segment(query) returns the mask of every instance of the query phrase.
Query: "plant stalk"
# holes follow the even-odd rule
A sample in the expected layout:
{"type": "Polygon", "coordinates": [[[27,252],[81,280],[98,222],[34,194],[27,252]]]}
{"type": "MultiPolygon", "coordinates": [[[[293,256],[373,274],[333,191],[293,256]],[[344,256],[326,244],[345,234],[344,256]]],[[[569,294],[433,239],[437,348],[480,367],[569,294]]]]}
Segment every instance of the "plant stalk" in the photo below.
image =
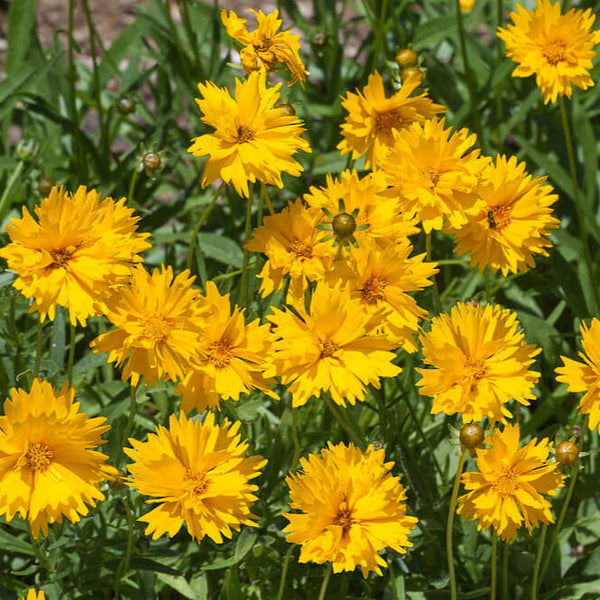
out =
{"type": "Polygon", "coordinates": [[[453,488],[450,504],[447,522],[446,537],[446,546],[450,584],[451,600],[457,600],[457,590],[453,551],[453,526],[457,500],[460,484],[461,475],[463,470],[466,457],[466,449],[462,450],[458,465],[453,488]]]}

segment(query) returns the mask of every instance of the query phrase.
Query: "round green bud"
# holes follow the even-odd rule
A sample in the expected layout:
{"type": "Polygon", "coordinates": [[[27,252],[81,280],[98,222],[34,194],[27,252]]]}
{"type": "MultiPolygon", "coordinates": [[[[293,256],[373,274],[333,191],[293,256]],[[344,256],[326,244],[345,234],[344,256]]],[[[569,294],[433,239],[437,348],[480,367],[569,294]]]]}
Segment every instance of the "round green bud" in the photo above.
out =
{"type": "Polygon", "coordinates": [[[459,436],[460,442],[463,448],[470,450],[474,449],[482,443],[485,433],[483,428],[479,424],[471,423],[463,426],[460,431],[459,436]]]}
{"type": "Polygon", "coordinates": [[[355,218],[349,214],[344,212],[336,215],[332,220],[332,228],[335,235],[341,239],[347,239],[351,237],[356,229],[357,226],[355,218]]]}
{"type": "Polygon", "coordinates": [[[555,449],[555,457],[557,461],[561,464],[566,466],[570,466],[576,463],[579,457],[579,449],[573,442],[569,441],[563,441],[558,444],[555,449]]]}

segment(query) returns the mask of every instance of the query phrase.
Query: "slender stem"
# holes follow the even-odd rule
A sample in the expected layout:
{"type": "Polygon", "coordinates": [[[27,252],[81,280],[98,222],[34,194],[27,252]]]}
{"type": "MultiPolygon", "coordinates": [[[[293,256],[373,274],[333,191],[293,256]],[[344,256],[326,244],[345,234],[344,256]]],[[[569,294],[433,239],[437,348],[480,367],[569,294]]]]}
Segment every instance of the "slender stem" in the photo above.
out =
{"type": "Polygon", "coordinates": [[[327,566],[325,575],[322,584],[318,598],[318,600],[324,600],[332,570],[331,563],[328,563],[327,566]]]}
{"type": "Polygon", "coordinates": [[[562,96],[559,96],[559,103],[569,165],[573,188],[573,193],[576,211],[585,260],[594,296],[595,305],[593,308],[593,314],[597,314],[599,302],[598,292],[594,277],[592,264],[588,241],[587,230],[580,197],[574,156],[570,128],[564,100],[562,96]]]}
{"type": "Polygon", "coordinates": [[[43,341],[43,334],[42,323],[41,319],[38,319],[37,329],[36,346],[36,353],[34,366],[33,373],[33,378],[38,377],[40,368],[42,351],[43,341]]]}
{"type": "Polygon", "coordinates": [[[135,202],[134,199],[134,194],[136,181],[139,173],[139,170],[136,164],[136,167],[134,168],[129,187],[127,199],[130,202],[135,202]]]}
{"type": "Polygon", "coordinates": [[[285,589],[285,586],[287,575],[289,563],[292,553],[294,549],[294,545],[290,545],[290,546],[285,556],[281,574],[280,583],[276,600],[282,600],[285,589]]]}
{"type": "Polygon", "coordinates": [[[490,276],[490,269],[489,265],[485,268],[484,272],[485,288],[486,298],[487,304],[491,304],[492,300],[491,301],[492,293],[491,295],[490,276]]]}
{"type": "Polygon", "coordinates": [[[456,473],[450,504],[447,522],[446,537],[446,546],[448,565],[448,569],[450,581],[451,600],[457,600],[457,595],[456,577],[455,573],[453,550],[453,526],[456,509],[456,504],[460,485],[460,481],[466,457],[466,449],[462,451],[456,473]]]}
{"type": "Polygon", "coordinates": [[[569,487],[558,519],[552,535],[548,550],[541,569],[540,576],[537,586],[539,586],[543,580],[551,559],[553,551],[555,546],[563,523],[565,518],[566,514],[574,489],[578,474],[578,465],[574,465],[571,470],[571,478],[569,487]]]}
{"type": "Polygon", "coordinates": [[[490,600],[496,600],[496,590],[497,568],[497,536],[494,530],[492,533],[492,541],[491,564],[491,577],[490,596],[490,600]]]}
{"type": "Polygon", "coordinates": [[[192,262],[197,240],[197,236],[201,227],[207,219],[214,207],[226,183],[223,181],[217,190],[210,204],[206,209],[198,221],[192,234],[186,261],[186,268],[191,269],[192,262]]]}
{"type": "Polygon", "coordinates": [[[290,468],[290,471],[295,471],[300,457],[301,449],[298,435],[297,422],[297,409],[292,406],[292,437],[294,445],[294,454],[290,468]]]}
{"type": "Polygon", "coordinates": [[[391,559],[388,565],[390,576],[391,585],[392,591],[392,599],[394,600],[398,600],[398,590],[397,590],[395,574],[393,566],[393,562],[391,559]]]}
{"type": "Polygon", "coordinates": [[[336,407],[334,402],[325,393],[322,397],[333,415],[340,425],[346,432],[350,440],[358,447],[362,449],[366,448],[366,443],[362,438],[350,425],[341,411],[336,407]]]}
{"type": "Polygon", "coordinates": [[[240,284],[239,301],[239,305],[246,306],[247,302],[246,293],[246,289],[248,274],[249,251],[246,247],[250,237],[252,214],[252,194],[250,194],[247,203],[244,238],[243,257],[242,271],[240,284]]]}
{"type": "Polygon", "coordinates": [[[68,358],[67,371],[67,379],[70,385],[72,385],[72,375],[74,360],[75,349],[76,327],[72,322],[70,325],[70,342],[68,358]]]}
{"type": "Polygon", "coordinates": [[[0,199],[0,223],[3,221],[5,213],[6,213],[10,206],[10,194],[15,184],[20,177],[22,171],[24,167],[24,161],[19,161],[16,167],[12,173],[9,179],[0,199]]]}
{"type": "Polygon", "coordinates": [[[134,521],[127,497],[123,497],[123,504],[125,509],[128,526],[128,532],[126,552],[118,567],[116,574],[115,587],[115,600],[120,600],[120,589],[121,579],[125,576],[128,571],[133,548],[134,538],[134,521]]]}
{"type": "Polygon", "coordinates": [[[274,215],[274,211],[273,207],[268,190],[265,184],[261,182],[262,189],[264,192],[264,196],[265,202],[269,211],[270,215],[274,215]]]}
{"type": "Polygon", "coordinates": [[[508,589],[508,565],[509,553],[510,545],[508,541],[503,544],[502,565],[502,600],[509,600],[508,589]]]}
{"type": "MultiPolygon", "coordinates": [[[[500,152],[503,146],[503,140],[501,135],[503,111],[501,88],[498,84],[495,91],[496,115],[496,121],[497,151],[500,152]]],[[[503,0],[497,0],[497,14],[496,19],[497,29],[502,26],[503,14],[503,0]]],[[[502,60],[502,43],[500,39],[496,37],[496,65],[498,66],[502,60]]]]}
{"type": "MultiPolygon", "coordinates": [[[[437,287],[437,280],[435,274],[433,277],[433,293],[434,303],[435,309],[438,314],[441,313],[441,303],[439,293],[437,287]]],[[[426,234],[426,260],[429,261],[431,260],[431,231],[426,234]]]]}
{"type": "Polygon", "coordinates": [[[122,446],[123,448],[126,444],[132,432],[136,411],[137,407],[136,398],[137,386],[130,386],[130,409],[127,423],[124,432],[122,446]]]}
{"type": "Polygon", "coordinates": [[[205,80],[207,77],[203,69],[199,51],[199,45],[197,41],[195,31],[190,18],[188,7],[188,0],[177,0],[185,31],[194,55],[194,68],[197,73],[197,80],[205,80]]]}
{"type": "Polygon", "coordinates": [[[533,573],[531,593],[531,599],[536,600],[537,595],[540,567],[543,554],[544,547],[547,530],[547,525],[548,524],[544,523],[542,529],[539,541],[538,549],[536,557],[535,565],[533,573]]]}

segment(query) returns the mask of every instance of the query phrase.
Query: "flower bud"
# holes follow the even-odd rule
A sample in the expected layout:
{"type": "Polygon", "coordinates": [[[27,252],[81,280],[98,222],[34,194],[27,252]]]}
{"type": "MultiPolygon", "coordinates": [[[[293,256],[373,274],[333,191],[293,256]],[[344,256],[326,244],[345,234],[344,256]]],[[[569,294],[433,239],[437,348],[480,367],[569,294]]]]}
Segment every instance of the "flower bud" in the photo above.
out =
{"type": "Polygon", "coordinates": [[[464,449],[471,450],[475,448],[481,444],[484,438],[484,429],[479,424],[471,423],[463,426],[460,431],[459,435],[460,443],[464,449]]]}
{"type": "Polygon", "coordinates": [[[555,457],[558,462],[562,465],[566,466],[570,466],[576,463],[579,457],[579,449],[573,442],[569,441],[563,441],[558,444],[555,449],[555,457]]]}
{"type": "Polygon", "coordinates": [[[287,116],[294,116],[296,115],[296,111],[293,105],[289,103],[286,102],[277,104],[278,108],[282,108],[287,116]]]}
{"type": "Polygon", "coordinates": [[[37,148],[35,141],[31,139],[21,139],[18,143],[16,149],[16,154],[20,160],[28,162],[34,158],[37,148]]]}
{"type": "Polygon", "coordinates": [[[124,115],[128,115],[135,111],[136,105],[135,101],[131,98],[127,97],[122,97],[117,103],[117,107],[120,113],[124,115]]]}
{"type": "Polygon", "coordinates": [[[149,151],[144,154],[142,158],[142,163],[146,171],[153,172],[160,170],[162,166],[161,156],[157,152],[149,151]]]}
{"type": "Polygon", "coordinates": [[[395,57],[396,62],[401,68],[417,66],[418,62],[418,53],[410,48],[404,48],[399,50],[395,57]]]}
{"type": "Polygon", "coordinates": [[[401,79],[404,84],[409,80],[417,80],[419,85],[421,85],[423,81],[423,72],[419,67],[415,66],[405,67],[401,72],[401,79]]]}
{"type": "Polygon", "coordinates": [[[324,32],[318,32],[314,34],[312,38],[311,43],[315,48],[322,48],[326,45],[328,41],[327,36],[324,32]]]}
{"type": "Polygon", "coordinates": [[[46,177],[41,177],[38,181],[38,191],[42,196],[47,197],[51,190],[54,185],[53,181],[46,177]]]}
{"type": "Polygon", "coordinates": [[[332,229],[337,238],[342,240],[349,239],[353,234],[357,226],[355,218],[351,215],[345,212],[343,212],[336,215],[332,220],[332,229]]]}

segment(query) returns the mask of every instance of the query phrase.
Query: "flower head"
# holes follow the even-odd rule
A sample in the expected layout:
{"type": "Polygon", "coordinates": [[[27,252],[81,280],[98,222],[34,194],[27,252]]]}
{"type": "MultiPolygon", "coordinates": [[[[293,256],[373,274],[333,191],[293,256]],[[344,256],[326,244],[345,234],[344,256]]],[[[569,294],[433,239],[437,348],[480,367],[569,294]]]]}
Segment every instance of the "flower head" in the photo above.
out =
{"type": "Polygon", "coordinates": [[[349,113],[342,127],[342,140],[337,147],[343,155],[352,152],[352,159],[356,159],[366,153],[366,168],[377,168],[388,150],[394,143],[393,132],[407,127],[414,122],[423,122],[445,111],[444,107],[433,102],[425,92],[415,96],[410,96],[421,83],[418,79],[410,79],[403,84],[400,90],[386,99],[382,76],[377,71],[368,77],[368,83],[362,91],[350,92],[342,100],[342,105],[349,113]]]}
{"type": "Polygon", "coordinates": [[[385,561],[378,553],[387,547],[399,553],[405,553],[407,548],[413,545],[407,538],[417,522],[417,518],[406,515],[406,493],[398,478],[390,474],[393,462],[385,462],[385,451],[371,446],[364,452],[352,445],[330,443],[320,456],[313,454],[301,461],[302,471],[285,478],[290,488],[291,508],[302,512],[283,514],[290,521],[284,530],[288,542],[301,544],[300,562],[331,562],[335,573],[354,570],[359,565],[364,577],[371,571],[381,575],[380,566],[387,566],[385,561]]]}
{"type": "Polygon", "coordinates": [[[528,11],[520,4],[516,4],[516,12],[510,14],[513,23],[508,25],[507,29],[499,28],[497,34],[506,44],[507,56],[519,65],[513,72],[513,77],[526,77],[536,74],[536,85],[540,88],[545,103],[555,102],[558,96],[571,97],[573,85],[585,90],[595,84],[588,73],[592,68],[592,60],[596,54],[594,48],[600,41],[600,31],[590,31],[596,18],[589,7],[586,11],[572,8],[563,16],[560,1],[552,4],[550,0],[538,0],[534,11],[528,11]]]}
{"type": "Polygon", "coordinates": [[[388,183],[399,196],[402,209],[408,214],[417,217],[427,234],[433,229],[440,230],[446,221],[458,228],[467,222],[466,212],[473,209],[477,199],[474,189],[479,181],[481,173],[489,161],[480,157],[480,150],[472,149],[477,137],[464,128],[452,133],[450,128],[445,129],[445,119],[432,119],[421,123],[416,122],[401,131],[394,133],[395,143],[382,162],[381,168],[388,178],[388,183]]]}
{"type": "Polygon", "coordinates": [[[27,597],[23,597],[19,600],[45,600],[45,595],[44,591],[42,591],[36,592],[36,590],[32,588],[30,588],[27,593],[27,597]]]}
{"type": "Polygon", "coordinates": [[[88,505],[95,506],[95,502],[104,499],[98,484],[105,479],[104,473],[107,456],[92,449],[106,442],[101,437],[109,428],[104,417],[89,418],[79,411],[79,403],[74,401],[75,389],[65,384],[57,394],[49,383],[35,378],[30,393],[20,389],[12,389],[11,397],[4,402],[4,416],[0,416],[0,513],[10,522],[15,515],[28,519],[34,537],[38,538],[41,530],[44,535],[48,535],[48,523],[62,522],[63,515],[73,522],[79,521],[81,515],[88,515],[88,505]]]}
{"type": "Polygon", "coordinates": [[[189,276],[189,271],[185,271],[174,277],[170,266],[155,270],[151,276],[142,266],[133,269],[130,283],[115,294],[109,304],[108,318],[116,328],[94,339],[90,344],[95,352],[109,352],[108,361],[115,362],[119,366],[125,364],[122,374],[123,381],[131,378],[131,385],[136,386],[141,376],[147,385],[155,385],[157,379],[183,380],[183,374],[189,366],[191,357],[198,345],[205,314],[199,292],[191,287],[194,278],[189,276]]]}
{"type": "Polygon", "coordinates": [[[159,505],[138,519],[148,524],[145,533],[155,539],[166,533],[172,537],[186,524],[189,534],[199,542],[206,534],[217,543],[223,543],[223,537],[232,538],[231,528],[239,531],[241,524],[255,526],[256,516],[249,511],[256,498],[254,492],[259,488],[249,482],[256,478],[267,461],[259,456],[245,457],[248,443],[241,440],[239,433],[240,422],[231,424],[226,418],[221,425],[215,424],[214,413],[208,412],[204,421],[188,419],[184,414],[170,416],[168,429],[159,425],[154,433],[149,434],[146,442],[129,439],[134,449],[126,448],[125,452],[134,462],[128,466],[131,476],[128,485],[135,488],[142,494],[153,497],[146,502],[159,505]]]}
{"type": "Polygon", "coordinates": [[[573,393],[585,392],[578,406],[580,414],[589,415],[588,425],[591,430],[600,429],[600,321],[594,317],[589,328],[583,321],[580,327],[583,351],[578,353],[583,362],[574,360],[561,355],[564,365],[556,369],[557,381],[568,384],[568,390],[573,393]]]}
{"type": "Polygon", "coordinates": [[[425,364],[433,366],[433,369],[416,369],[423,377],[418,383],[422,395],[433,397],[432,414],[444,413],[448,415],[460,413],[464,422],[480,421],[487,416],[492,425],[498,421],[503,422],[513,414],[503,405],[513,399],[526,406],[534,397],[532,389],[541,374],[528,370],[540,350],[534,346],[526,344],[514,312],[491,305],[484,306],[460,303],[451,309],[450,315],[444,314],[433,318],[430,332],[421,334],[425,364]]]}
{"type": "Polygon", "coordinates": [[[550,441],[546,438],[538,442],[535,438],[519,450],[520,432],[518,425],[505,425],[503,431],[495,430],[486,440],[487,449],[476,449],[478,471],[463,473],[462,482],[467,492],[458,499],[459,503],[458,513],[464,518],[478,519],[478,529],[487,530],[491,525],[502,541],[512,541],[518,528],[524,524],[530,533],[532,525],[536,526],[540,523],[553,523],[551,504],[543,495],[556,496],[558,488],[563,487],[564,476],[558,472],[559,462],[547,462],[552,446],[550,441]]]}
{"type": "Polygon", "coordinates": [[[29,311],[39,311],[42,323],[46,317],[54,321],[57,304],[69,309],[71,323],[85,325],[87,319],[106,310],[105,302],[112,289],[127,278],[132,265],[142,260],[138,254],[151,246],[146,240],[150,234],[136,232],[138,217],[133,217],[133,210],[125,207],[125,197],[116,202],[110,197],[100,200],[100,193],[82,186],[73,194],[55,186],[34,210],[37,221],[24,206],[21,219],[12,218],[7,230],[12,242],[0,250],[0,256],[7,260],[9,268],[17,272],[18,276],[13,285],[25,296],[34,300],[29,311]]]}
{"type": "Polygon", "coordinates": [[[268,387],[276,382],[263,376],[267,364],[271,343],[271,337],[268,325],[260,325],[257,319],[246,325],[243,310],[236,307],[231,311],[229,294],[221,296],[214,282],[207,281],[204,308],[205,312],[203,332],[195,352],[190,361],[191,367],[185,374],[183,382],[177,387],[176,392],[182,394],[182,409],[188,413],[195,407],[201,413],[207,408],[219,408],[219,398],[239,400],[240,394],[249,392],[253,389],[258,389],[272,398],[279,398],[268,387]]]}
{"type": "Polygon", "coordinates": [[[279,375],[284,384],[290,383],[293,407],[305,404],[312,396],[318,396],[323,391],[328,392],[336,403],[344,405],[347,400],[351,404],[364,399],[366,385],[372,384],[379,389],[379,377],[394,377],[402,370],[391,362],[396,356],[390,351],[397,346],[384,335],[374,333],[381,320],[380,315],[373,316],[365,312],[360,302],[351,298],[348,290],[331,287],[322,283],[316,286],[308,312],[303,305],[296,305],[297,315],[292,312],[273,308],[274,314],[266,318],[275,326],[274,334],[277,338],[273,346],[272,366],[266,371],[268,376],[279,375]]]}
{"type": "Polygon", "coordinates": [[[476,190],[480,202],[471,214],[467,214],[467,223],[459,229],[449,228],[458,241],[456,252],[460,255],[471,252],[470,265],[477,266],[481,273],[488,265],[494,274],[500,269],[505,277],[510,272],[524,271],[535,266],[534,254],[547,256],[546,248],[553,245],[548,238],[550,230],[558,227],[559,221],[552,216],[552,205],[558,198],[550,185],[545,184],[546,177],[533,178],[525,172],[526,163],[518,163],[514,156],[507,160],[505,156],[499,155],[495,164],[490,164],[482,174],[482,179],[476,190]]]}
{"type": "Polygon", "coordinates": [[[210,82],[197,85],[203,97],[196,101],[203,115],[202,121],[214,128],[214,132],[193,139],[188,151],[197,157],[208,156],[203,177],[203,187],[219,178],[233,185],[239,195],[249,197],[248,183],[257,181],[282,187],[281,173],[285,172],[297,177],[302,171],[302,166],[291,156],[298,150],[311,151],[308,142],[300,137],[304,130],[298,117],[288,114],[284,108],[275,106],[279,98],[280,83],[274,87],[267,87],[264,72],[252,72],[245,82],[236,79],[236,99],[232,98],[226,88],[221,88],[210,82]]]}
{"type": "Polygon", "coordinates": [[[306,79],[307,72],[299,56],[299,35],[286,31],[279,32],[282,23],[277,10],[269,14],[265,14],[260,10],[248,9],[255,14],[257,22],[256,29],[250,32],[246,26],[247,20],[240,17],[232,10],[221,9],[221,18],[226,28],[228,35],[244,45],[240,53],[241,62],[246,72],[252,72],[263,68],[269,71],[278,63],[285,63],[292,76],[291,85],[296,81],[303,83],[306,79]]]}

